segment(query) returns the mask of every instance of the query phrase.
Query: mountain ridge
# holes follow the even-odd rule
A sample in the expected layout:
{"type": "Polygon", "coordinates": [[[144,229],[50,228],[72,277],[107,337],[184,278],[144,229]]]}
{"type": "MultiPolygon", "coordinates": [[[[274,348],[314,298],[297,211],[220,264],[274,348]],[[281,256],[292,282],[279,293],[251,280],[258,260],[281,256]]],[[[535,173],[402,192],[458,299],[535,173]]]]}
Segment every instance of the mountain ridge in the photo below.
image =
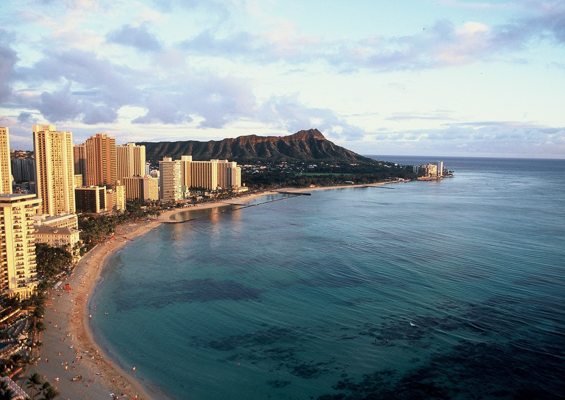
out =
{"type": "Polygon", "coordinates": [[[231,161],[243,162],[256,161],[321,161],[374,163],[372,159],[357,154],[326,139],[318,129],[300,130],[293,134],[285,136],[266,136],[248,135],[235,138],[228,138],[218,141],[211,140],[206,142],[195,141],[191,140],[170,142],[136,142],[137,145],[144,145],[146,149],[146,159],[155,161],[160,160],[164,157],[173,157],[173,159],[179,159],[181,155],[192,155],[195,161],[215,159],[227,159],[231,161]]]}

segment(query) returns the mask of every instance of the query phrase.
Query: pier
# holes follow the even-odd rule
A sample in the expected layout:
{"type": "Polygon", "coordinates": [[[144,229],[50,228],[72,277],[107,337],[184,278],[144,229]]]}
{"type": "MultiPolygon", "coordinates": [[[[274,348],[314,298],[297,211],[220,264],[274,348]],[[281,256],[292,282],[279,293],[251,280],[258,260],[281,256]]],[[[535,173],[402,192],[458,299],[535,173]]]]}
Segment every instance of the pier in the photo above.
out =
{"type": "Polygon", "coordinates": [[[276,191],[277,193],[290,195],[301,196],[311,196],[311,193],[302,192],[298,192],[282,191],[276,191]]]}

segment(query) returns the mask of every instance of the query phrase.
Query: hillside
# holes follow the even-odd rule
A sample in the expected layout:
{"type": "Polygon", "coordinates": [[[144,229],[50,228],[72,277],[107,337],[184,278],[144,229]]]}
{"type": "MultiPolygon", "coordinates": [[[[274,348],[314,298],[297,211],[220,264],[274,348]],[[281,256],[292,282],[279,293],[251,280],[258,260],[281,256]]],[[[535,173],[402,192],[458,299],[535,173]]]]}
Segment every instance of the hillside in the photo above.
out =
{"type": "Polygon", "coordinates": [[[161,160],[165,155],[177,160],[182,155],[192,155],[194,160],[226,159],[240,163],[261,160],[274,162],[285,161],[320,161],[373,163],[375,161],[362,156],[335,144],[327,140],[317,129],[301,130],[293,135],[278,137],[264,137],[253,135],[206,142],[193,141],[159,142],[138,142],[137,145],[144,145],[146,149],[146,159],[151,160],[161,160]]]}

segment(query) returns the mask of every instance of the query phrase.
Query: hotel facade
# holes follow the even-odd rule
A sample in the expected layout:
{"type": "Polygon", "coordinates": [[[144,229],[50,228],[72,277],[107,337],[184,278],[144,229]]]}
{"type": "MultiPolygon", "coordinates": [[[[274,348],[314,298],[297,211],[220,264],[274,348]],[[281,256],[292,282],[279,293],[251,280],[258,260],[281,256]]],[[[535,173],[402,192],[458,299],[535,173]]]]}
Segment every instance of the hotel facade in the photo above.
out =
{"type": "Polygon", "coordinates": [[[162,161],[159,161],[159,175],[160,197],[161,201],[178,201],[182,199],[181,184],[181,161],[179,160],[174,161],[169,157],[164,157],[162,161]]]}
{"type": "Polygon", "coordinates": [[[56,131],[54,125],[32,125],[36,167],[36,185],[37,197],[42,200],[40,212],[52,216],[75,212],[74,183],[74,164],[73,155],[72,132],[56,131]]]}
{"type": "Polygon", "coordinates": [[[9,128],[5,127],[0,127],[0,194],[12,194],[12,182],[11,161],[10,157],[9,134],[9,128]]]}
{"type": "Polygon", "coordinates": [[[98,133],[85,141],[86,167],[86,173],[85,186],[108,186],[115,185],[117,178],[117,162],[115,138],[112,138],[105,134],[98,133]]]}
{"type": "Polygon", "coordinates": [[[181,156],[181,187],[185,198],[191,188],[200,188],[210,190],[237,188],[241,187],[241,168],[237,166],[237,162],[230,162],[227,160],[221,160],[213,159],[209,161],[193,161],[191,156],[181,156]]]}
{"type": "Polygon", "coordinates": [[[117,153],[117,179],[123,182],[125,178],[136,176],[145,176],[146,160],[146,151],[145,146],[138,146],[133,143],[127,143],[127,144],[116,147],[117,153]]]}
{"type": "Polygon", "coordinates": [[[0,194],[0,280],[2,293],[12,297],[27,298],[33,293],[38,283],[36,265],[34,217],[40,205],[41,201],[32,194],[0,194]]]}

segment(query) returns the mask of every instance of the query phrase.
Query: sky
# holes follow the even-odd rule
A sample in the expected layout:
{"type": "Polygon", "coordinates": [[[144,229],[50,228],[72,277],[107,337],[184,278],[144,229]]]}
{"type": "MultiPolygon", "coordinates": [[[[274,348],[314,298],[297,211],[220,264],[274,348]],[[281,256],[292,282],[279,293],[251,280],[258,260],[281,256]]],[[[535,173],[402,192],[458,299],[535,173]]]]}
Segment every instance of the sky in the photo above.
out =
{"type": "Polygon", "coordinates": [[[218,140],[246,135],[283,136],[315,127],[330,141],[361,154],[492,157],[565,158],[565,1],[561,0],[347,0],[3,0],[0,4],[0,126],[9,127],[11,149],[33,150],[31,124],[54,124],[58,130],[71,131],[76,145],[98,132],[115,137],[118,144],[143,141],[218,140]]]}

